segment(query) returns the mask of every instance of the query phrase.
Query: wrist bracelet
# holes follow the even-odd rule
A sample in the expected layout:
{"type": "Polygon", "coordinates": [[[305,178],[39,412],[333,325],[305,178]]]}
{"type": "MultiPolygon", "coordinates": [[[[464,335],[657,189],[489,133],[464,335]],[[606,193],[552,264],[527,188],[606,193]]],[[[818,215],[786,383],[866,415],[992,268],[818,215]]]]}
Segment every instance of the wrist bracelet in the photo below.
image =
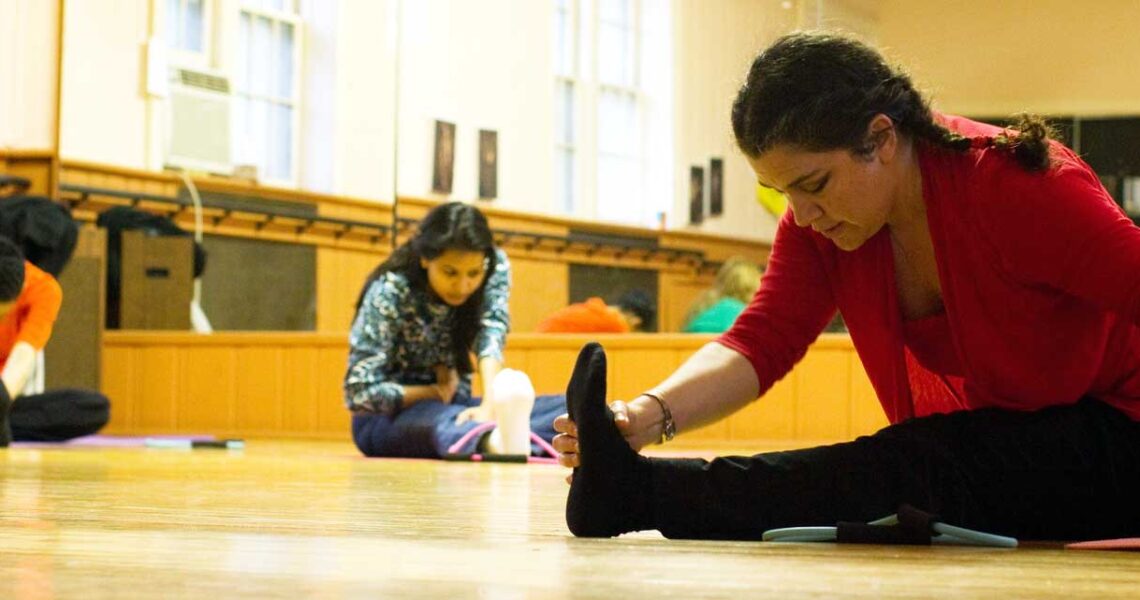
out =
{"type": "Polygon", "coordinates": [[[658,444],[662,444],[675,438],[676,432],[676,425],[668,406],[662,398],[658,394],[650,392],[644,392],[640,395],[649,397],[655,400],[661,408],[663,415],[663,419],[661,432],[658,444]]]}

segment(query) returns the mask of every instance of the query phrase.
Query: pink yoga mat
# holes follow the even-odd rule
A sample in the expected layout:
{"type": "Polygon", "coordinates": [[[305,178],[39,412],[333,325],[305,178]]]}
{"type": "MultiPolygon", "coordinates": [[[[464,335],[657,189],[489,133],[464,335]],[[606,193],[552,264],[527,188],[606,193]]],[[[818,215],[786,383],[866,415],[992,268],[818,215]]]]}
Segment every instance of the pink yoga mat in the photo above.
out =
{"type": "Polygon", "coordinates": [[[1121,550],[1140,551],[1140,538],[1120,538],[1116,539],[1099,540],[1073,543],[1064,545],[1066,549],[1084,550],[1121,550]]]}
{"type": "Polygon", "coordinates": [[[76,438],[61,442],[42,442],[28,441],[12,442],[13,447],[39,448],[72,447],[97,447],[104,448],[145,447],[147,439],[199,441],[209,441],[216,440],[215,435],[176,435],[127,436],[93,435],[76,438]]]}

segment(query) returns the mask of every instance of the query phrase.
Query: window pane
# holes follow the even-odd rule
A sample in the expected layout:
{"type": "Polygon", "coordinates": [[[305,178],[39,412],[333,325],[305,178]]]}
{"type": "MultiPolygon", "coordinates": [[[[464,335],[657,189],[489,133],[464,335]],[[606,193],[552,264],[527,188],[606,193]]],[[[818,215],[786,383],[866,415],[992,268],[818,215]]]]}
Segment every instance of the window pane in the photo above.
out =
{"type": "Polygon", "coordinates": [[[238,38],[235,77],[236,89],[245,92],[250,91],[251,83],[249,78],[251,55],[250,50],[252,21],[249,13],[242,11],[240,17],[240,22],[238,28],[238,38]]]}
{"type": "Polygon", "coordinates": [[[267,96],[272,92],[270,72],[272,68],[272,23],[268,18],[256,16],[253,24],[251,52],[250,76],[251,84],[250,90],[253,94],[267,96]]]}
{"type": "Polygon", "coordinates": [[[640,144],[640,136],[637,117],[636,97],[626,93],[603,90],[599,93],[598,114],[598,147],[599,153],[628,156],[634,156],[640,144]]]}
{"type": "Polygon", "coordinates": [[[603,220],[635,224],[641,222],[642,203],[640,195],[640,186],[641,176],[638,159],[612,156],[600,156],[598,163],[597,215],[603,220]]]}
{"type": "Polygon", "coordinates": [[[168,0],[166,10],[167,43],[169,48],[178,49],[182,48],[181,8],[181,0],[168,0]]]}
{"type": "Polygon", "coordinates": [[[556,9],[554,20],[554,69],[556,74],[568,77],[574,76],[574,58],[575,42],[573,32],[573,21],[569,10],[556,9]]]}
{"type": "Polygon", "coordinates": [[[235,164],[249,164],[247,157],[249,151],[247,147],[249,138],[248,134],[249,128],[248,108],[249,100],[245,96],[235,95],[231,103],[233,110],[231,114],[231,147],[232,159],[235,164]]]}
{"type": "Polygon", "coordinates": [[[185,42],[184,49],[195,52],[202,52],[204,47],[204,42],[203,38],[204,34],[203,26],[204,22],[204,6],[201,0],[187,0],[185,16],[186,17],[185,42]]]}
{"type": "Polygon", "coordinates": [[[621,57],[621,30],[611,25],[601,24],[598,31],[598,49],[597,53],[598,77],[600,82],[619,86],[621,70],[619,61],[621,57]]]}
{"type": "Polygon", "coordinates": [[[273,28],[272,21],[264,17],[254,16],[250,49],[251,56],[249,77],[251,83],[250,92],[260,96],[269,96],[272,91],[273,45],[273,28]]]}
{"type": "Polygon", "coordinates": [[[634,82],[632,77],[633,69],[632,34],[631,30],[604,23],[599,25],[598,38],[598,52],[599,80],[603,83],[624,86],[632,86],[634,82]]]}
{"type": "Polygon", "coordinates": [[[278,78],[277,93],[278,97],[292,100],[293,80],[294,26],[290,23],[280,23],[280,40],[278,46],[277,68],[278,78]]]}
{"type": "Polygon", "coordinates": [[[554,155],[554,166],[555,194],[556,204],[568,215],[574,214],[574,150],[566,148],[556,148],[554,155]]]}
{"type": "Polygon", "coordinates": [[[268,174],[270,178],[282,180],[290,179],[291,173],[292,140],[292,115],[293,111],[291,107],[274,103],[271,107],[272,112],[271,123],[273,135],[268,152],[268,174]]]}
{"type": "Polygon", "coordinates": [[[248,162],[257,165],[262,177],[269,177],[267,156],[270,143],[269,104],[266,100],[250,100],[249,107],[249,148],[248,162]]]}
{"type": "Polygon", "coordinates": [[[631,12],[632,6],[630,0],[598,0],[599,19],[604,23],[608,23],[616,25],[620,27],[627,27],[631,24],[632,18],[631,12]]]}
{"type": "Polygon", "coordinates": [[[556,81],[555,103],[555,142],[566,145],[574,145],[574,122],[574,85],[571,81],[556,81]]]}

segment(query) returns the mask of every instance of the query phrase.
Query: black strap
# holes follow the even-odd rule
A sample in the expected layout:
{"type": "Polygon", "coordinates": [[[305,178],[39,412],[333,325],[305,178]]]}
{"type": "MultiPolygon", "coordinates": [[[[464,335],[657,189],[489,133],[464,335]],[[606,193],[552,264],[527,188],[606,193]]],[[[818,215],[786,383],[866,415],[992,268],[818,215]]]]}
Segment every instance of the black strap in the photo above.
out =
{"type": "Polygon", "coordinates": [[[837,543],[872,544],[921,545],[930,545],[933,537],[932,524],[939,519],[935,516],[905,504],[899,507],[897,515],[900,523],[893,525],[872,525],[860,522],[841,522],[837,524],[837,543]]]}

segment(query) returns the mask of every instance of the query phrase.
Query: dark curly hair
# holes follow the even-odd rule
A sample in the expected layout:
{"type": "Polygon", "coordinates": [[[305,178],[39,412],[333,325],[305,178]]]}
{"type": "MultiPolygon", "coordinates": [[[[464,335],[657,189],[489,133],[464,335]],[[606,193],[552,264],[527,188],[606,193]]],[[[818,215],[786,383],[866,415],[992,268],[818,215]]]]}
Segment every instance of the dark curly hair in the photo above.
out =
{"type": "Polygon", "coordinates": [[[421,258],[431,260],[450,250],[483,253],[486,258],[485,278],[476,291],[461,305],[456,308],[452,332],[453,352],[456,368],[461,374],[473,372],[470,354],[479,328],[486,284],[497,264],[493,236],[485,216],[473,206],[457,202],[451,202],[434,207],[420,222],[416,235],[398,248],[369,275],[356,302],[356,311],[359,312],[368,288],[387,271],[403,274],[413,289],[430,293],[426,270],[421,266],[421,258]]]}
{"type": "Polygon", "coordinates": [[[25,278],[25,262],[24,255],[16,244],[8,237],[0,236],[0,302],[10,302],[18,298],[23,289],[25,278]]]}
{"type": "Polygon", "coordinates": [[[635,289],[622,293],[617,302],[617,306],[622,310],[637,316],[641,321],[639,331],[656,331],[655,321],[657,309],[654,300],[645,290],[635,289]]]}
{"type": "Polygon", "coordinates": [[[994,146],[1011,154],[1022,167],[1030,171],[1044,171],[1051,165],[1049,143],[1051,128],[1038,116],[1021,115],[1014,128],[991,138],[972,140],[950,131],[935,121],[927,101],[915,88],[908,75],[888,65],[877,51],[859,41],[840,35],[816,32],[801,32],[782,36],[754,60],[747,77],[733,104],[731,118],[737,144],[746,155],[756,157],[775,146],[787,144],[811,151],[824,151],[846,148],[857,154],[868,155],[876,144],[865,134],[869,123],[878,113],[888,116],[900,131],[926,143],[963,153],[973,145],[994,146]]]}

